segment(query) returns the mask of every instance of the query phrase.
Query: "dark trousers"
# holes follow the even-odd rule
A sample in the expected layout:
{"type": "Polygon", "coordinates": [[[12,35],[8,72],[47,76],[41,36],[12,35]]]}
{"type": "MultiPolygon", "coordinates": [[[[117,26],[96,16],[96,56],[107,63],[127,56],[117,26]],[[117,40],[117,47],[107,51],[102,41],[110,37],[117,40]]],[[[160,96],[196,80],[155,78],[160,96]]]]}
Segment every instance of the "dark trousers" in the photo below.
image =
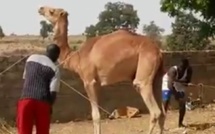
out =
{"type": "Polygon", "coordinates": [[[183,121],[186,111],[186,105],[185,92],[177,92],[178,96],[179,111],[179,123],[178,121],[179,127],[183,125],[183,121]]]}
{"type": "MultiPolygon", "coordinates": [[[[178,125],[181,126],[183,125],[183,121],[186,111],[186,102],[185,97],[186,99],[185,92],[177,92],[174,94],[175,96],[176,99],[177,97],[176,101],[178,102],[179,108],[179,116],[178,125]]],[[[164,103],[165,112],[166,111],[167,111],[170,101],[170,99],[172,98],[168,97],[168,99],[163,99],[164,103]]],[[[171,92],[171,95],[170,96],[173,94],[171,92]]]]}

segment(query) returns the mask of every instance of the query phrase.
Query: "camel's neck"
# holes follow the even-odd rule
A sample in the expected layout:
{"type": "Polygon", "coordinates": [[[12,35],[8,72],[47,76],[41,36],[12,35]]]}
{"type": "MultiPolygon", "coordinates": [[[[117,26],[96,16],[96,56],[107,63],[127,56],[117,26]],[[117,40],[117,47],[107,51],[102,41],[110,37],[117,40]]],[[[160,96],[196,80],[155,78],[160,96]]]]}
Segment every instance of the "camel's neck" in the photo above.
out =
{"type": "Polygon", "coordinates": [[[67,17],[59,19],[59,20],[56,24],[54,28],[54,41],[59,47],[60,45],[60,55],[59,60],[63,68],[67,69],[72,71],[79,72],[78,69],[80,56],[79,58],[79,52],[72,52],[68,44],[68,35],[67,31],[68,23],[67,17]]]}
{"type": "Polygon", "coordinates": [[[66,16],[65,18],[58,19],[60,20],[55,24],[54,29],[54,41],[59,47],[60,45],[60,54],[59,58],[60,62],[64,61],[66,59],[70,52],[71,51],[69,46],[68,43],[68,35],[67,33],[68,21],[66,16]]]}

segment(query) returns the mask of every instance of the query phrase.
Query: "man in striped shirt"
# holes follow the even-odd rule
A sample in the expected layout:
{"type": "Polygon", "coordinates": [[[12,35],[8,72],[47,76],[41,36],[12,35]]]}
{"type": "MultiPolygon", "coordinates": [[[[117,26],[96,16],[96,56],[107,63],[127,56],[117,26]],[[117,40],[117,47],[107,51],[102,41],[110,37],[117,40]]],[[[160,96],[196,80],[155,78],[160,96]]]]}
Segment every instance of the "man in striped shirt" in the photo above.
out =
{"type": "Polygon", "coordinates": [[[50,121],[51,109],[55,101],[57,93],[59,90],[60,83],[60,79],[59,68],[55,65],[60,53],[60,48],[56,44],[52,44],[47,47],[46,55],[33,54],[27,59],[23,76],[24,84],[22,92],[21,97],[18,102],[17,111],[17,120],[18,134],[32,134],[33,126],[35,123],[36,127],[37,134],[49,134],[50,121]]]}

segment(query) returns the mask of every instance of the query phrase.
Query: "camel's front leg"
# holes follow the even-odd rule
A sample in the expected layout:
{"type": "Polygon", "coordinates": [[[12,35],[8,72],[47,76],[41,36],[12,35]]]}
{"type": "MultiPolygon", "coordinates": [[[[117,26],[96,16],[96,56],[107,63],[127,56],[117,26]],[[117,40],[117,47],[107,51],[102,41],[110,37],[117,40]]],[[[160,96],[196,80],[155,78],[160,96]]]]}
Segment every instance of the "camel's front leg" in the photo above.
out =
{"type": "Polygon", "coordinates": [[[97,95],[98,88],[100,88],[99,84],[94,80],[93,81],[86,83],[85,84],[86,91],[90,100],[91,107],[93,124],[94,130],[94,134],[101,134],[101,128],[100,117],[100,113],[98,105],[98,93],[97,95]]]}

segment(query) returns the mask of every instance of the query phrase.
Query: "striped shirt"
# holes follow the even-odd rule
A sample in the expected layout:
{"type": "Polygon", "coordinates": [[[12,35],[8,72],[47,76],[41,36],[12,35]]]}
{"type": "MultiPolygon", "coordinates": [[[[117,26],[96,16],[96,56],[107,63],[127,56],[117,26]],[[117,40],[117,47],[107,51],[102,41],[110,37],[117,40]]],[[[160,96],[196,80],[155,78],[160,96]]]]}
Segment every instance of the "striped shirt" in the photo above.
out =
{"type": "Polygon", "coordinates": [[[56,63],[52,62],[47,56],[44,55],[34,54],[27,59],[25,66],[25,69],[23,75],[23,79],[25,79],[21,97],[21,99],[31,98],[32,99],[36,99],[38,100],[50,102],[51,101],[51,97],[50,94],[52,91],[57,92],[59,92],[60,82],[60,75],[59,68],[54,64],[56,63]]]}

